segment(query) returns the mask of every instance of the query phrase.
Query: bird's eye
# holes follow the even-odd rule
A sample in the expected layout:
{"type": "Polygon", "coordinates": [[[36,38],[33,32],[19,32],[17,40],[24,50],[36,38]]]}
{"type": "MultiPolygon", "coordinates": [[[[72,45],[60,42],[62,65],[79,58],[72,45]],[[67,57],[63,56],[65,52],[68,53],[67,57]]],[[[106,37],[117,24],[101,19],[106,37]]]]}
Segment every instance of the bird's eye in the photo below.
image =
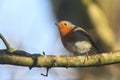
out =
{"type": "Polygon", "coordinates": [[[65,26],[67,26],[67,23],[64,23],[65,26]]]}

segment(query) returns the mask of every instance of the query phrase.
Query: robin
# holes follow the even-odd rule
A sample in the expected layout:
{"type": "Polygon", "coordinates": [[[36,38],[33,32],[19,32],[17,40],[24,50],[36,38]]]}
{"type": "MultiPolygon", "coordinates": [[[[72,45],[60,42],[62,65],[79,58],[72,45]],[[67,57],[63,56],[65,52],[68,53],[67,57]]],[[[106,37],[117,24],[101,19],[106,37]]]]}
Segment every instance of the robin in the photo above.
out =
{"type": "Polygon", "coordinates": [[[100,52],[98,48],[88,33],[82,28],[75,25],[68,21],[61,21],[57,23],[57,25],[59,29],[60,34],[62,42],[65,48],[70,52],[75,54],[76,55],[80,55],[84,54],[86,55],[85,58],[87,57],[88,60],[88,53],[95,53],[100,52]]]}

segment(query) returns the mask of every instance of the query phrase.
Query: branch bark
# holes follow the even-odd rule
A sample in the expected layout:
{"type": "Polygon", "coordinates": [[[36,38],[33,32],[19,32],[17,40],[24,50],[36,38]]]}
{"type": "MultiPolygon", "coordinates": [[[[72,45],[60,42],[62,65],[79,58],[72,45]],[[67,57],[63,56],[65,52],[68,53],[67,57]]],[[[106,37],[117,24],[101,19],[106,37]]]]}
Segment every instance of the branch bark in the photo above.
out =
{"type": "Polygon", "coordinates": [[[14,52],[9,52],[6,50],[0,50],[0,64],[9,64],[13,65],[31,67],[29,66],[38,67],[67,67],[65,68],[74,67],[89,67],[102,66],[112,64],[120,63],[120,51],[111,52],[107,53],[97,54],[87,56],[90,58],[86,61],[85,62],[86,63],[83,63],[84,61],[84,56],[71,56],[67,55],[57,56],[49,55],[45,56],[47,55],[31,54],[24,51],[17,50],[14,52]]]}
{"type": "MultiPolygon", "coordinates": [[[[86,67],[97,66],[101,66],[111,64],[120,63],[120,51],[113,52],[107,53],[98,54],[90,55],[88,56],[88,60],[84,62],[85,56],[77,56],[73,55],[75,56],[65,55],[60,56],[48,55],[46,56],[44,52],[43,55],[39,54],[32,54],[24,51],[18,50],[13,49],[9,44],[2,34],[0,34],[0,37],[3,41],[7,49],[1,50],[0,51],[0,64],[8,64],[20,66],[27,66],[31,69],[33,67],[47,67],[49,69],[51,67],[67,67],[65,68],[74,67],[86,67]]],[[[47,72],[48,74],[48,71],[47,72]]]]}

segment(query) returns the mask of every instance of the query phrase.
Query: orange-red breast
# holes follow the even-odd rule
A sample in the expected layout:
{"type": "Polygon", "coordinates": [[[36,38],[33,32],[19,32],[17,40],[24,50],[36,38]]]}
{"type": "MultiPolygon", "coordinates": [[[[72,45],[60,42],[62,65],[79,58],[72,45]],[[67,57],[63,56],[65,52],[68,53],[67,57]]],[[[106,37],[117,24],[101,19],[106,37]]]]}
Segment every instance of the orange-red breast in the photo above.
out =
{"type": "Polygon", "coordinates": [[[99,50],[94,42],[91,38],[89,34],[82,28],[75,25],[68,21],[61,21],[57,23],[59,30],[62,42],[64,46],[68,51],[77,55],[86,54],[88,55],[88,53],[94,53],[99,52],[99,50]]]}

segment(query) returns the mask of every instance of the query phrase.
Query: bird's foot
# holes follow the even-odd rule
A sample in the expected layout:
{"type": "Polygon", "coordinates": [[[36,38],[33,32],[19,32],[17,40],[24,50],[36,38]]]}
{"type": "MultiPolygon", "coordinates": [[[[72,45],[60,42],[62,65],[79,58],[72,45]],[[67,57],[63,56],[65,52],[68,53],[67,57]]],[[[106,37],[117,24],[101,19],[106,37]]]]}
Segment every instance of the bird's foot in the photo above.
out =
{"type": "Polygon", "coordinates": [[[88,55],[88,51],[85,55],[84,62],[83,63],[85,63],[85,61],[89,59],[88,55]]]}

